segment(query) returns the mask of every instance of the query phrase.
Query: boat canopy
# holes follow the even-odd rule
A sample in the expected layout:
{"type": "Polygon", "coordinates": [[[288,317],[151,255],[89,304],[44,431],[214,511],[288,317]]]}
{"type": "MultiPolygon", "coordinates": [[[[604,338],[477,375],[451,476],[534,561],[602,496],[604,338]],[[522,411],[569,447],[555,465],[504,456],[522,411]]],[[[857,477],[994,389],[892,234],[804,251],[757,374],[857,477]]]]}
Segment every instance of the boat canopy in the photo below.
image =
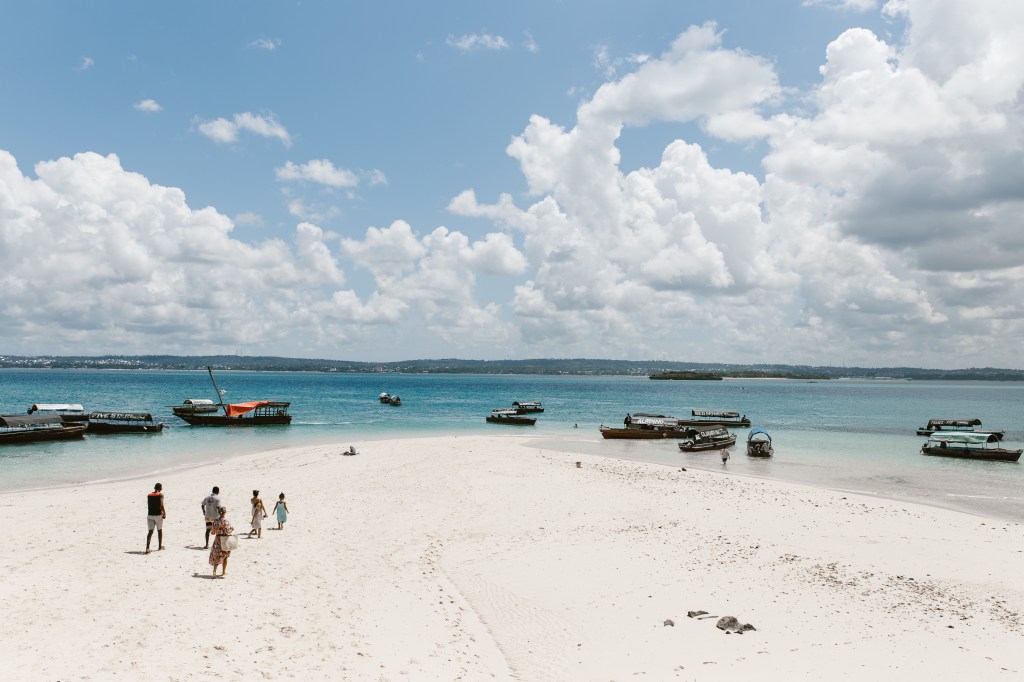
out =
{"type": "Polygon", "coordinates": [[[512,416],[518,416],[517,410],[513,408],[496,408],[491,410],[491,414],[495,416],[501,416],[505,415],[512,416]]]}
{"type": "Polygon", "coordinates": [[[80,404],[33,404],[29,409],[29,413],[40,412],[84,412],[84,407],[80,404]]]}
{"type": "Polygon", "coordinates": [[[537,401],[513,401],[513,405],[517,407],[540,407],[541,403],[537,401]]]}
{"type": "Polygon", "coordinates": [[[966,418],[964,419],[930,419],[928,423],[928,428],[937,428],[945,426],[959,427],[980,426],[982,423],[980,419],[976,418],[966,418]]]}
{"type": "Polygon", "coordinates": [[[31,427],[51,425],[59,426],[63,423],[60,416],[55,414],[47,414],[45,415],[0,415],[0,426],[17,428],[20,427],[31,427]]]}
{"type": "Polygon", "coordinates": [[[699,410],[695,409],[691,411],[693,417],[729,418],[738,418],[741,416],[739,412],[726,410],[699,410]]]}
{"type": "Polygon", "coordinates": [[[225,406],[225,410],[228,417],[238,417],[254,410],[259,407],[271,404],[271,402],[266,400],[261,401],[254,401],[239,403],[229,404],[225,406]]]}
{"type": "Polygon", "coordinates": [[[636,426],[669,427],[673,428],[678,426],[678,419],[672,417],[645,415],[647,414],[634,414],[631,418],[631,425],[636,426]]]}
{"type": "Polygon", "coordinates": [[[209,399],[187,399],[183,401],[183,405],[212,405],[215,403],[209,399]]]}
{"type": "Polygon", "coordinates": [[[964,432],[960,433],[953,432],[951,433],[935,433],[929,436],[929,442],[959,445],[983,445],[987,443],[995,443],[999,441],[998,435],[994,433],[964,432]]]}
{"type": "Polygon", "coordinates": [[[762,428],[758,427],[753,427],[750,431],[748,435],[748,442],[754,440],[764,440],[770,443],[771,442],[771,438],[767,431],[762,428]],[[755,436],[762,436],[756,439],[755,436]]]}
{"type": "Polygon", "coordinates": [[[89,420],[106,421],[142,421],[153,422],[152,415],[148,413],[134,412],[92,412],[89,416],[89,420]]]}
{"type": "Polygon", "coordinates": [[[708,425],[710,426],[691,427],[685,428],[686,432],[690,437],[705,438],[720,436],[728,436],[729,434],[728,429],[722,426],[714,425],[708,425]]]}

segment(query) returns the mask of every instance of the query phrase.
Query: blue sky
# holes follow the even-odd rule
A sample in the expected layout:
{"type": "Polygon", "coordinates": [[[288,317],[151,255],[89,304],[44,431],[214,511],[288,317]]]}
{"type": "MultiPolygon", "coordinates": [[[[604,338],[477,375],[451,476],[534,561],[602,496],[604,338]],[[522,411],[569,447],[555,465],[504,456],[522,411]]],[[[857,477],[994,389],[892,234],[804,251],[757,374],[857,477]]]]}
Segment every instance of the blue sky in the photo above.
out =
{"type": "Polygon", "coordinates": [[[331,3],[327,2],[11,3],[0,26],[0,283],[13,303],[0,336],[0,353],[188,353],[233,352],[344,359],[590,357],[740,362],[1022,366],[1009,339],[1020,330],[1020,100],[1022,13],[1015,3],[924,0],[785,2],[639,2],[331,3]]]}

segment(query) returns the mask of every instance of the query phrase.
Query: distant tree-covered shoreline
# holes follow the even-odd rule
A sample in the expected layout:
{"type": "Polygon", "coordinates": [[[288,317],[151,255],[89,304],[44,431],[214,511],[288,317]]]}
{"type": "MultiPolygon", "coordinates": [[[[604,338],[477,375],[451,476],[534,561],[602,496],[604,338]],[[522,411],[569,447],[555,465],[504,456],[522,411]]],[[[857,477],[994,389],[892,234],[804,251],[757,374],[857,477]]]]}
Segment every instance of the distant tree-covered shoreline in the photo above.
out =
{"type": "Polygon", "coordinates": [[[883,367],[873,368],[771,364],[732,364],[650,360],[644,361],[568,358],[502,360],[424,359],[387,362],[371,362],[255,356],[212,355],[206,356],[145,355],[137,356],[34,356],[0,355],[0,368],[18,368],[160,370],[202,370],[209,366],[217,370],[333,372],[361,372],[467,374],[601,375],[648,376],[679,374],[684,378],[698,376],[710,380],[725,378],[777,378],[807,380],[850,379],[898,380],[959,380],[1024,381],[1024,370],[993,368],[933,369],[902,367],[883,367]]]}

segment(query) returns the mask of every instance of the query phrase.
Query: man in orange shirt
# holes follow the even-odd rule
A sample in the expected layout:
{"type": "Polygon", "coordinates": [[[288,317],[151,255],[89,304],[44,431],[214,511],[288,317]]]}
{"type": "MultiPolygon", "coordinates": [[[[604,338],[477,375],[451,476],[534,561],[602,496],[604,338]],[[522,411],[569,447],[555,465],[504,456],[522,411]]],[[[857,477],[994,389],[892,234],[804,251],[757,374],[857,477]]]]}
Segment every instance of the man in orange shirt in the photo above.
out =
{"type": "Polygon", "coordinates": [[[146,542],[146,554],[150,553],[150,545],[154,529],[158,530],[158,550],[164,550],[163,539],[162,524],[166,516],[161,483],[156,483],[154,487],[154,491],[148,494],[147,499],[148,516],[147,519],[148,530],[146,542]]]}

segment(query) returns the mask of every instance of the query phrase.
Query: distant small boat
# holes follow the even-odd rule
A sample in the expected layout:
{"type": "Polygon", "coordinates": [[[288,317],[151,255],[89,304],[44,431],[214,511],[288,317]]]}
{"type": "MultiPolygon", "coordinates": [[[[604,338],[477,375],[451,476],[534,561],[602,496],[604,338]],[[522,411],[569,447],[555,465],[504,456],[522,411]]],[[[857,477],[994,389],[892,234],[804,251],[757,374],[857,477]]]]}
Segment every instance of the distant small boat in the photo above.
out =
{"type": "Polygon", "coordinates": [[[490,414],[484,419],[490,423],[494,423],[512,425],[534,425],[537,418],[524,416],[518,413],[515,408],[498,408],[492,410],[490,414]]]}
{"type": "Polygon", "coordinates": [[[59,414],[33,414],[31,415],[0,415],[0,444],[12,444],[56,440],[78,439],[83,437],[88,425],[83,422],[65,423],[59,414]]]}
{"type": "Polygon", "coordinates": [[[68,423],[87,421],[89,417],[81,404],[38,404],[32,404],[26,413],[30,415],[37,414],[47,414],[60,416],[63,422],[68,423]]]}
{"type": "Polygon", "coordinates": [[[519,414],[538,413],[544,412],[544,409],[542,405],[539,401],[514,401],[512,404],[513,406],[519,414]]]}
{"type": "Polygon", "coordinates": [[[752,428],[748,435],[747,442],[747,455],[753,457],[772,457],[774,452],[770,435],[762,428],[752,428]]]}
{"type": "Polygon", "coordinates": [[[124,433],[159,433],[164,429],[164,423],[155,423],[151,414],[138,412],[91,412],[89,416],[87,432],[103,434],[124,433]]]}
{"type": "Polygon", "coordinates": [[[960,432],[938,433],[930,434],[928,441],[921,447],[921,453],[927,455],[968,459],[1015,462],[1019,460],[1023,451],[1019,449],[1009,449],[998,446],[999,438],[993,433],[980,433],[960,432]]]}
{"type": "Polygon", "coordinates": [[[917,435],[928,436],[937,432],[956,432],[989,433],[995,434],[1000,441],[1003,438],[1004,430],[992,430],[976,428],[982,426],[982,421],[977,418],[956,418],[954,419],[930,419],[925,427],[921,427],[916,430],[917,435]]]}
{"type": "Polygon", "coordinates": [[[184,414],[201,414],[214,413],[220,410],[219,405],[208,399],[185,399],[181,405],[171,406],[174,414],[180,416],[184,414]]]}
{"type": "Polygon", "coordinates": [[[737,439],[735,435],[728,431],[725,427],[715,426],[688,427],[682,431],[684,439],[678,443],[678,447],[681,451],[692,452],[697,451],[718,450],[729,447],[735,444],[737,439]]]}
{"type": "Polygon", "coordinates": [[[399,406],[403,403],[400,397],[396,395],[391,395],[386,392],[382,392],[379,396],[379,401],[383,404],[388,404],[394,406],[399,406]]]}

